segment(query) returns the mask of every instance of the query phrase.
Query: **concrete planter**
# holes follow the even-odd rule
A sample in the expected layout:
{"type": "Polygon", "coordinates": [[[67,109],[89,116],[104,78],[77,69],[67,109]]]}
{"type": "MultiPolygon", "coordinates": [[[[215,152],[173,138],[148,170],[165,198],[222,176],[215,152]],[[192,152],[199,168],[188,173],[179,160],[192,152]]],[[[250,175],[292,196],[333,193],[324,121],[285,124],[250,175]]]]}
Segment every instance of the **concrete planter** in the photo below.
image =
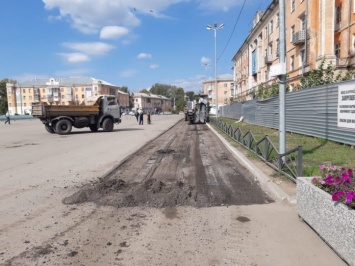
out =
{"type": "Polygon", "coordinates": [[[350,265],[355,265],[355,210],[350,209],[344,204],[332,201],[331,195],[315,186],[311,182],[311,177],[297,177],[297,210],[300,217],[317,232],[324,241],[342,258],[350,265]]]}

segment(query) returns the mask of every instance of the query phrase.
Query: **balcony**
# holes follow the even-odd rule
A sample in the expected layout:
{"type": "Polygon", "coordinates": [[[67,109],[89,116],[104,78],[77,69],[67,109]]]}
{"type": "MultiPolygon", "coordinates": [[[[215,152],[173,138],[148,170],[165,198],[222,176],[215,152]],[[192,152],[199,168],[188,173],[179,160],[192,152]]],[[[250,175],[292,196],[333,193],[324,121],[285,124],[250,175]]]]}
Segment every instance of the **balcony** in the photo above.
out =
{"type": "Polygon", "coordinates": [[[273,61],[273,55],[271,54],[267,54],[265,57],[265,63],[267,64],[271,64],[273,61]]]}
{"type": "Polygon", "coordinates": [[[306,38],[306,31],[304,30],[302,30],[293,34],[292,42],[294,45],[303,44],[305,42],[306,38]]]}

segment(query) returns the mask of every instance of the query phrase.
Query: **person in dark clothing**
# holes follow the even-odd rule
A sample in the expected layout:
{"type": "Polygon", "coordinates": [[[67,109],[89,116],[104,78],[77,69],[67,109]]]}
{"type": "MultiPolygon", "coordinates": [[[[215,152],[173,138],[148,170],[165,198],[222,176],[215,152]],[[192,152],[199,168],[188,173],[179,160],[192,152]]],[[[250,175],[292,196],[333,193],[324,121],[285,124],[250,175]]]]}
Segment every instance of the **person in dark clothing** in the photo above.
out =
{"type": "Polygon", "coordinates": [[[150,124],[151,124],[151,115],[149,111],[147,114],[147,123],[150,124]]]}
{"type": "Polygon", "coordinates": [[[7,122],[10,126],[11,123],[10,120],[10,116],[9,112],[6,112],[6,113],[5,117],[6,115],[5,125],[7,122]]]}
{"type": "Polygon", "coordinates": [[[139,125],[143,125],[143,118],[144,114],[142,110],[141,109],[138,111],[139,115],[139,125]]]}
{"type": "Polygon", "coordinates": [[[138,109],[135,113],[135,116],[138,123],[139,117],[138,109]]]}

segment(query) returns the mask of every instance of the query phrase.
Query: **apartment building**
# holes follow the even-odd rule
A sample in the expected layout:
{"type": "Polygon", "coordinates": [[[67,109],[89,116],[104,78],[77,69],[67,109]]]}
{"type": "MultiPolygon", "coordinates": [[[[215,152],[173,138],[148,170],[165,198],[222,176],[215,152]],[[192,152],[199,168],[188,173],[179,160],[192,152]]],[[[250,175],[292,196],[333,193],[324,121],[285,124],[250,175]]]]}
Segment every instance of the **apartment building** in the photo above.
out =
{"type": "Polygon", "coordinates": [[[118,97],[118,100],[121,106],[128,107],[129,105],[129,94],[119,91],[119,87],[102,80],[88,77],[80,77],[76,78],[60,78],[38,79],[30,80],[15,84],[11,83],[6,83],[8,102],[8,109],[11,114],[31,114],[32,103],[44,102],[51,105],[60,105],[79,104],[89,97],[103,94],[114,95],[118,97]]]}
{"type": "MultiPolygon", "coordinates": [[[[287,81],[287,86],[290,91],[294,90],[299,85],[301,78],[312,70],[317,68],[324,58],[326,66],[330,63],[340,71],[344,72],[354,70],[355,66],[355,0],[335,0],[331,1],[317,0],[285,0],[285,42],[287,81]]],[[[279,39],[280,35],[279,0],[274,0],[265,11],[258,11],[253,20],[253,26],[247,38],[232,59],[233,65],[235,90],[237,99],[241,101],[251,99],[260,86],[267,86],[276,82],[276,78],[270,76],[270,67],[279,63],[279,39]]]]}
{"type": "Polygon", "coordinates": [[[233,79],[233,75],[229,74],[225,74],[223,75],[217,76],[217,91],[218,93],[216,95],[216,79],[210,79],[203,82],[203,90],[204,94],[208,95],[208,99],[211,106],[216,106],[217,100],[217,95],[218,97],[218,106],[221,106],[226,105],[230,103],[232,98],[234,99],[235,97],[235,91],[233,79]]]}
{"type": "Polygon", "coordinates": [[[171,101],[172,100],[164,96],[151,94],[141,93],[133,93],[131,96],[131,105],[134,110],[141,109],[145,112],[155,112],[170,111],[172,107],[171,101]]]}

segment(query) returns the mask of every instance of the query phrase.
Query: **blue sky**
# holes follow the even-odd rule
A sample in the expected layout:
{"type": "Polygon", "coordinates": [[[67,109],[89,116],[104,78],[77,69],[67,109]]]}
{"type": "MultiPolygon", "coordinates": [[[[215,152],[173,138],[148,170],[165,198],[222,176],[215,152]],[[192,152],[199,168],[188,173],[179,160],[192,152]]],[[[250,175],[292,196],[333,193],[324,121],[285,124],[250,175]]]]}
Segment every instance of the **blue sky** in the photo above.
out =
{"type": "Polygon", "coordinates": [[[272,0],[115,0],[5,0],[1,2],[0,31],[1,36],[0,47],[0,79],[7,78],[22,81],[37,78],[86,76],[104,80],[118,86],[127,86],[131,92],[137,92],[143,89],[148,89],[156,83],[160,83],[179,86],[188,91],[198,92],[201,88],[201,81],[214,77],[214,32],[206,29],[207,24],[212,25],[216,23],[225,25],[223,29],[217,31],[218,75],[232,74],[232,58],[247,36],[252,24],[252,20],[257,10],[265,10],[272,0]]]}

